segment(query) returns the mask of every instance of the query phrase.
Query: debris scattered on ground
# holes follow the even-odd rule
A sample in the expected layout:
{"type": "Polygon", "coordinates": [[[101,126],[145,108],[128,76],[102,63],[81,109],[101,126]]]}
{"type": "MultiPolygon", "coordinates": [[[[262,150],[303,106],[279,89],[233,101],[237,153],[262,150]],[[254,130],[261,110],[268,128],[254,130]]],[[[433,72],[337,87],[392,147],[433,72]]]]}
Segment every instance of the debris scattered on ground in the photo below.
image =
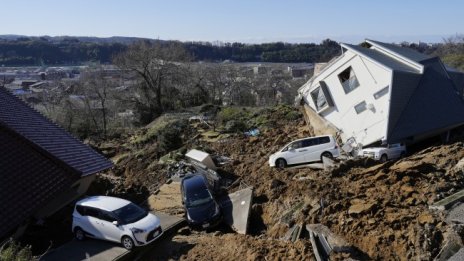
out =
{"type": "MultiPolygon", "coordinates": [[[[168,243],[167,253],[157,247],[159,255],[153,254],[152,259],[194,260],[255,259],[308,260],[313,252],[309,237],[301,237],[293,242],[281,240],[293,226],[303,224],[323,224],[335,235],[343,236],[344,240],[356,250],[360,259],[405,260],[417,259],[432,260],[443,251],[447,231],[454,229],[457,224],[446,220],[446,212],[432,210],[428,207],[464,188],[463,158],[464,152],[462,141],[446,145],[432,146],[402,159],[383,163],[367,158],[348,160],[327,169],[291,168],[280,170],[268,166],[268,156],[292,140],[312,136],[311,128],[305,124],[300,114],[296,110],[273,108],[256,114],[250,114],[248,120],[259,128],[259,135],[247,137],[242,131],[229,133],[225,138],[220,131],[201,125],[191,125],[182,130],[182,140],[189,141],[184,150],[199,148],[214,155],[226,155],[228,164],[220,164],[217,173],[229,184],[220,186],[229,193],[237,192],[245,185],[254,187],[246,236],[222,231],[218,234],[193,232],[189,234],[173,236],[168,243]]],[[[152,193],[159,189],[173,172],[186,173],[191,171],[186,167],[158,163],[159,155],[156,143],[131,143],[112,141],[120,146],[112,151],[107,145],[106,149],[118,163],[110,174],[121,178],[121,185],[127,188],[144,187],[152,193]]],[[[331,260],[341,260],[355,257],[343,253],[330,255],[331,260]]]]}
{"type": "Polygon", "coordinates": [[[252,129],[248,131],[244,132],[245,135],[249,137],[255,137],[260,135],[260,133],[259,129],[255,128],[253,129],[252,129]]]}

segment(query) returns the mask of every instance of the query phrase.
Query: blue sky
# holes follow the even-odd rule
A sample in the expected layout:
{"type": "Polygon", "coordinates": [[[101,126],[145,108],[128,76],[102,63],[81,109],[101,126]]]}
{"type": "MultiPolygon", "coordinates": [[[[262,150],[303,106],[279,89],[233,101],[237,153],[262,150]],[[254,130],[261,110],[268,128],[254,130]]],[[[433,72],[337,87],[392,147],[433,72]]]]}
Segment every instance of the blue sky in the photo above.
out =
{"type": "Polygon", "coordinates": [[[328,1],[296,0],[231,0],[225,1],[215,0],[150,0],[80,0],[76,1],[62,0],[0,0],[2,11],[0,17],[0,34],[45,35],[57,36],[62,35],[91,36],[107,37],[112,36],[129,36],[189,41],[219,41],[230,42],[237,41],[250,43],[278,41],[293,42],[318,42],[326,38],[355,44],[365,38],[394,42],[407,41],[441,42],[444,37],[464,33],[464,1],[460,0],[435,1],[430,0],[346,1],[332,0],[328,1]]]}

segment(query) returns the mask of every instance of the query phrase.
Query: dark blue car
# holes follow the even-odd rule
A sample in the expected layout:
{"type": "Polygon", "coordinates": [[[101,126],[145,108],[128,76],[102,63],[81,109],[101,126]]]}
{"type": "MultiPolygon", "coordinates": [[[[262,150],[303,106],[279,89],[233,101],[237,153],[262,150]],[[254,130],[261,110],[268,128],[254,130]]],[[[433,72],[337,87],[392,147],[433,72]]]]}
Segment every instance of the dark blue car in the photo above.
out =
{"type": "Polygon", "coordinates": [[[195,229],[209,229],[218,225],[222,220],[222,214],[219,206],[209,188],[207,179],[202,175],[192,175],[184,178],[181,183],[181,188],[182,200],[185,210],[187,221],[190,226],[195,229]]]}

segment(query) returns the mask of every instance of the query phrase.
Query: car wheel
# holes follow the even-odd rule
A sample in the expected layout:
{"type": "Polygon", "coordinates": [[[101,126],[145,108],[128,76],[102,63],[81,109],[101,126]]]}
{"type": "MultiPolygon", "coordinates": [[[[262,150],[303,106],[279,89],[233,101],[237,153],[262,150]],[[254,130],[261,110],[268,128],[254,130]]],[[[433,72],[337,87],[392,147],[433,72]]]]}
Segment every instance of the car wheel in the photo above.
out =
{"type": "Polygon", "coordinates": [[[124,238],[123,236],[121,242],[123,246],[123,247],[127,249],[128,250],[132,250],[134,247],[134,243],[132,239],[128,236],[124,236],[124,238]]]}
{"type": "Polygon", "coordinates": [[[384,162],[388,161],[388,156],[386,154],[382,154],[381,158],[380,159],[381,162],[384,162]]]}
{"type": "Polygon", "coordinates": [[[286,167],[287,166],[287,162],[283,159],[279,159],[276,161],[276,165],[277,167],[282,169],[286,167]]]}
{"type": "Polygon", "coordinates": [[[83,230],[81,228],[77,227],[76,229],[75,227],[74,235],[75,233],[75,238],[80,241],[84,240],[85,238],[85,234],[83,230]]]}
{"type": "Polygon", "coordinates": [[[403,151],[402,153],[401,151],[400,158],[404,158],[406,155],[407,154],[403,151]]]}
{"type": "Polygon", "coordinates": [[[329,152],[325,152],[321,154],[321,160],[322,162],[322,158],[325,157],[331,159],[333,159],[333,155],[329,152]]]}

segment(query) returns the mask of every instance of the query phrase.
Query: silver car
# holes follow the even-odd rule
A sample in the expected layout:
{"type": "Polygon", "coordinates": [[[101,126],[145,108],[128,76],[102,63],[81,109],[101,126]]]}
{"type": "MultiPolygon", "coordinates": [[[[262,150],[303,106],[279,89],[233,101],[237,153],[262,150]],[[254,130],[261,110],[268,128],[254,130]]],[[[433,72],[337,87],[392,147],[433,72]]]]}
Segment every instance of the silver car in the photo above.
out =
{"type": "Polygon", "coordinates": [[[322,136],[310,137],[307,138],[296,140],[286,145],[278,151],[270,156],[269,161],[269,165],[272,167],[276,167],[283,168],[289,165],[294,165],[318,161],[322,160],[322,157],[335,158],[340,156],[339,148],[333,136],[329,135],[322,136]]]}

